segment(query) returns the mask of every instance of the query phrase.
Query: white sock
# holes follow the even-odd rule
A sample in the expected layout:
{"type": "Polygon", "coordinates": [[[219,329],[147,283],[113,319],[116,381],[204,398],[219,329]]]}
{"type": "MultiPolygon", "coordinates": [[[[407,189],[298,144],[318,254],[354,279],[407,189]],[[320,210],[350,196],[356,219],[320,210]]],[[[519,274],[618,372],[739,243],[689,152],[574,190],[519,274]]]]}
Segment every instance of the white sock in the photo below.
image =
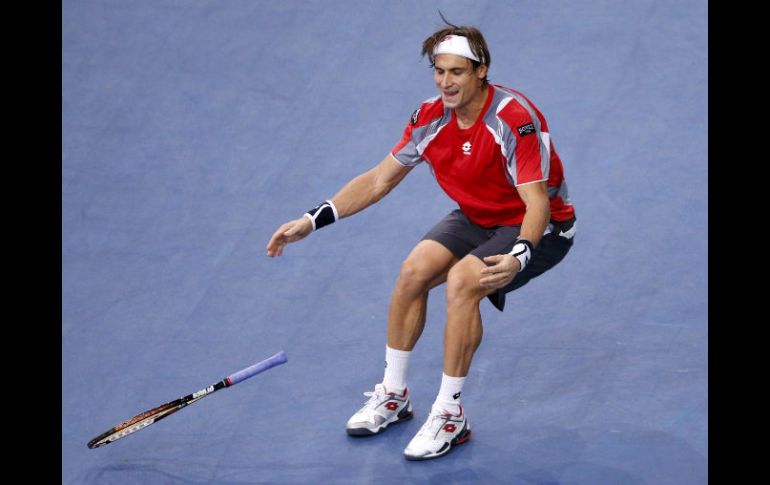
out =
{"type": "Polygon", "coordinates": [[[406,351],[394,349],[386,345],[385,370],[383,381],[383,386],[390,392],[402,393],[406,388],[406,374],[411,351],[406,351]]]}
{"type": "Polygon", "coordinates": [[[442,376],[441,386],[437,397],[432,407],[436,412],[450,412],[456,415],[460,413],[460,397],[466,377],[457,377],[449,376],[443,373],[442,376]]]}

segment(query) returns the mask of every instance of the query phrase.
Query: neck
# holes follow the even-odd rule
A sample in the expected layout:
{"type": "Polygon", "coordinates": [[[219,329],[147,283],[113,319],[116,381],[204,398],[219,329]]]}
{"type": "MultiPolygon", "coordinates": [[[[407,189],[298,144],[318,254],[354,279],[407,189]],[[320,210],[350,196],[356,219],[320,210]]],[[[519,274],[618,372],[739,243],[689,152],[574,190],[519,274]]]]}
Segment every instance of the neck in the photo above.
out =
{"type": "Polygon", "coordinates": [[[468,128],[474,124],[480,114],[489,94],[488,86],[482,86],[472,100],[464,106],[459,108],[455,109],[455,113],[458,124],[462,129],[468,128]]]}

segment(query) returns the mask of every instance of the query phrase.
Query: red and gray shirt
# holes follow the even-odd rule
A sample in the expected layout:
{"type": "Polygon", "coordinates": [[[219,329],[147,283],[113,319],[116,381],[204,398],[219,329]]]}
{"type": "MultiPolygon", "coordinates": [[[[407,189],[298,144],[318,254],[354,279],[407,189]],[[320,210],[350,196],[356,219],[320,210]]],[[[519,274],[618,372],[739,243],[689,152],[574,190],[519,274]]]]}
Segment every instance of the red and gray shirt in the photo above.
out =
{"type": "Polygon", "coordinates": [[[424,160],[428,163],[438,183],[447,194],[472,221],[484,227],[521,224],[526,208],[515,187],[546,180],[551,210],[551,220],[562,222],[574,217],[574,210],[569,198],[561,161],[551,142],[546,120],[537,108],[520,92],[498,85],[490,85],[486,102],[474,125],[466,129],[459,129],[453,109],[445,108],[439,96],[424,101],[414,113],[406,127],[402,138],[391,151],[392,156],[404,166],[414,166],[424,160]]]}

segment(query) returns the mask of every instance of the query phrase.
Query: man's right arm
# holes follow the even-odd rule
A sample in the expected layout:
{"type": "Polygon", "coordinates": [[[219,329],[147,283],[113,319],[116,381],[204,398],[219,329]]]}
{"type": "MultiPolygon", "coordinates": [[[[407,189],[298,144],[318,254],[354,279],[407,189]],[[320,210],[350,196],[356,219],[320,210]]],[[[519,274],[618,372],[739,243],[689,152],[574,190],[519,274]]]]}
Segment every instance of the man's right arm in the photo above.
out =
{"type": "MultiPolygon", "coordinates": [[[[372,169],[356,177],[346,184],[331,200],[337,211],[337,220],[352,215],[379,201],[401,182],[412,168],[399,163],[390,153],[372,169]]],[[[272,236],[267,246],[267,255],[272,257],[281,255],[286,244],[302,239],[313,231],[313,224],[308,217],[303,216],[298,219],[283,224],[272,236]]]]}
{"type": "Polygon", "coordinates": [[[351,180],[331,199],[337,209],[339,218],[350,216],[379,201],[401,182],[412,168],[400,164],[390,154],[373,168],[351,180]]]}

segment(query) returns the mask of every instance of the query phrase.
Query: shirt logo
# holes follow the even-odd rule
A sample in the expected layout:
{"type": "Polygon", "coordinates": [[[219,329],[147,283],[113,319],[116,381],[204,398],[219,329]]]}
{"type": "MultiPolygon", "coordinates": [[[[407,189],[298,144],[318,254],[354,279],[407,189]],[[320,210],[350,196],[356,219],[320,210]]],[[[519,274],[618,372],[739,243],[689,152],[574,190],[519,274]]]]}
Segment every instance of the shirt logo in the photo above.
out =
{"type": "Polygon", "coordinates": [[[413,113],[411,117],[411,123],[412,125],[416,125],[419,116],[420,108],[417,108],[413,113]]]}
{"type": "Polygon", "coordinates": [[[534,124],[530,122],[530,123],[525,124],[518,127],[517,129],[520,136],[524,136],[530,134],[535,133],[535,128],[534,124]]]}
{"type": "Polygon", "coordinates": [[[464,155],[470,155],[472,146],[470,142],[468,141],[466,141],[462,146],[462,148],[464,155]]]}

